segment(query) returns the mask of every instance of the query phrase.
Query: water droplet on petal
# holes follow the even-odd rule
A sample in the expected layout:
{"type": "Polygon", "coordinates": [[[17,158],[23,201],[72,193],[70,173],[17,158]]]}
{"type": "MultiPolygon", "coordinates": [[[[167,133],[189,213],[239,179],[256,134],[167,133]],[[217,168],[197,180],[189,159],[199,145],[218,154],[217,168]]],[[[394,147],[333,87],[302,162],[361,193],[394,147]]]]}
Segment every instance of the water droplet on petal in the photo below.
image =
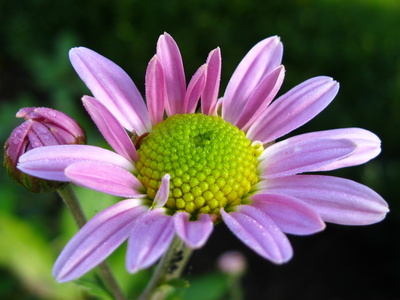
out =
{"type": "Polygon", "coordinates": [[[49,111],[49,114],[50,116],[55,118],[57,115],[55,111],[49,111]]]}

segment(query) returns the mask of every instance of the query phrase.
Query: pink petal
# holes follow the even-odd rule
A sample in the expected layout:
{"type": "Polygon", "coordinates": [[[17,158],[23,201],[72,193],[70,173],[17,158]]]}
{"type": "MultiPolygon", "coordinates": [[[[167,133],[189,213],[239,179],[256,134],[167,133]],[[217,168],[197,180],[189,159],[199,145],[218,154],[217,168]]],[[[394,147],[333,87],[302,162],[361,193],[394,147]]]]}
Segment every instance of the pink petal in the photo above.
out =
{"type": "Polygon", "coordinates": [[[176,43],[170,35],[165,32],[159,39],[157,45],[157,56],[159,59],[163,68],[166,90],[166,109],[168,116],[176,114],[182,113],[182,105],[186,91],[186,82],[182,59],[179,49],[176,43]]]}
{"type": "Polygon", "coordinates": [[[284,78],[285,70],[283,66],[279,66],[270,73],[264,77],[264,78],[256,88],[250,97],[239,117],[235,125],[239,127],[243,131],[247,131],[248,129],[254,122],[267,108],[276,95],[280,88],[283,82],[284,78]]]}
{"type": "Polygon", "coordinates": [[[59,145],[58,141],[54,136],[50,129],[46,126],[36,121],[32,121],[32,124],[31,129],[28,133],[28,137],[30,141],[32,147],[36,148],[37,147],[48,146],[59,145]]]}
{"type": "Polygon", "coordinates": [[[163,121],[164,117],[164,113],[166,89],[164,80],[164,76],[163,72],[162,67],[156,55],[150,60],[147,68],[146,75],[146,99],[151,121],[153,126],[163,121]]]}
{"type": "Polygon", "coordinates": [[[65,114],[59,111],[44,107],[28,107],[20,109],[17,113],[16,117],[20,118],[24,117],[26,119],[37,119],[42,120],[44,119],[46,123],[54,124],[66,131],[70,134],[74,136],[84,136],[82,129],[72,118],[65,114]]]}
{"type": "Polygon", "coordinates": [[[151,126],[147,109],[141,96],[136,86],[127,74],[117,65],[108,59],[93,51],[83,47],[70,49],[70,59],[73,66],[80,77],[91,91],[95,98],[99,100],[102,104],[108,108],[109,110],[124,127],[130,131],[135,131],[140,135],[151,130],[151,126]]]}
{"type": "Polygon", "coordinates": [[[213,222],[209,214],[200,214],[198,220],[192,221],[190,219],[190,215],[186,212],[178,212],[173,215],[175,229],[177,234],[184,242],[188,247],[194,249],[202,247],[205,244],[213,230],[213,222]]]}
{"type": "Polygon", "coordinates": [[[276,100],[264,111],[248,130],[247,137],[251,140],[259,140],[265,144],[274,140],[288,133],[306,123],[320,113],[333,100],[337,93],[339,88],[339,84],[331,78],[321,76],[307,80],[294,88],[276,100]]]}
{"type": "Polygon", "coordinates": [[[206,79],[207,69],[207,65],[205,64],[199,68],[193,76],[190,82],[189,83],[183,104],[182,113],[194,113],[196,109],[198,101],[203,91],[205,85],[206,79]]]}
{"type": "Polygon", "coordinates": [[[228,84],[224,96],[224,104],[222,108],[222,117],[230,123],[235,124],[244,108],[249,98],[255,89],[265,76],[281,64],[283,50],[283,46],[278,37],[274,36],[261,41],[252,48],[246,55],[237,67],[228,84]]]}
{"type": "Polygon", "coordinates": [[[34,121],[28,120],[21,124],[12,131],[10,136],[7,142],[8,148],[5,148],[6,155],[9,156],[13,164],[17,163],[19,158],[27,149],[26,149],[28,142],[26,138],[30,131],[34,121]]]}
{"type": "Polygon", "coordinates": [[[318,139],[314,140],[302,139],[294,139],[290,138],[272,145],[265,150],[259,158],[261,161],[258,167],[262,173],[261,178],[270,178],[288,176],[299,173],[308,172],[324,166],[351,155],[357,149],[357,145],[352,141],[344,139],[318,139]]]}
{"type": "Polygon", "coordinates": [[[141,205],[141,200],[129,199],[120,202],[102,211],[93,217],[69,242],[61,253],[56,262],[53,269],[53,275],[58,282],[64,282],[76,279],[84,274],[96,266],[109,256],[129,235],[136,219],[146,211],[146,207],[141,205]]]}
{"type": "Polygon", "coordinates": [[[280,264],[289,261],[292,256],[292,248],[287,238],[277,225],[272,221],[270,217],[257,208],[247,205],[241,205],[236,207],[237,211],[229,213],[225,212],[223,208],[221,210],[221,214],[224,221],[233,233],[249,247],[263,257],[275,263],[280,264]]]}
{"type": "Polygon", "coordinates": [[[313,234],[317,232],[322,231],[326,226],[319,215],[312,207],[301,201],[289,196],[271,193],[267,190],[251,196],[252,206],[258,208],[271,218],[274,223],[284,232],[297,235],[304,235],[313,234]]]}
{"type": "Polygon", "coordinates": [[[207,71],[206,81],[204,89],[201,100],[201,105],[202,113],[206,115],[216,115],[216,103],[218,96],[220,83],[221,71],[221,52],[219,47],[210,52],[206,62],[208,66],[207,71]]]}
{"type": "Polygon", "coordinates": [[[260,187],[271,193],[281,194],[293,197],[305,202],[318,212],[324,221],[334,223],[346,225],[366,225],[375,223],[381,221],[386,215],[388,211],[388,206],[381,196],[371,189],[363,185],[353,181],[337,177],[316,175],[297,175],[283,178],[272,178],[264,181],[260,187]]]}
{"type": "Polygon", "coordinates": [[[133,174],[126,170],[117,166],[95,161],[83,161],[74,163],[65,169],[65,176],[72,182],[78,185],[98,191],[108,194],[123,197],[131,198],[146,197],[144,188],[138,179],[133,174]]]}
{"type": "Polygon", "coordinates": [[[85,161],[93,161],[106,163],[117,166],[132,172],[136,169],[128,160],[118,154],[108,150],[93,146],[79,145],[58,145],[56,146],[49,146],[32,149],[20,157],[18,167],[22,171],[30,175],[49,180],[65,181],[69,181],[69,180],[64,173],[65,168],[76,162],[85,161]]]}
{"type": "Polygon", "coordinates": [[[117,153],[124,157],[132,163],[138,160],[138,156],[135,148],[132,142],[127,133],[118,120],[108,111],[103,104],[96,99],[88,96],[83,96],[82,100],[85,107],[94,122],[97,126],[99,130],[110,145],[117,153]]]}
{"type": "Polygon", "coordinates": [[[164,207],[167,201],[169,196],[170,182],[170,176],[169,174],[165,174],[162,179],[161,184],[159,190],[158,190],[153,202],[153,208],[157,208],[164,207]]]}
{"type": "Polygon", "coordinates": [[[160,208],[148,212],[138,219],[137,219],[129,237],[128,244],[126,263],[127,270],[131,273],[133,273],[141,269],[148,267],[158,260],[167,249],[171,242],[175,232],[172,218],[169,216],[164,214],[164,210],[160,208]]]}
{"type": "Polygon", "coordinates": [[[356,128],[345,128],[343,129],[338,129],[315,132],[308,133],[290,138],[294,141],[302,139],[314,140],[322,138],[337,139],[349,139],[357,145],[356,151],[351,155],[345,158],[319,168],[312,171],[325,171],[362,164],[377,156],[381,150],[381,140],[373,133],[364,129],[356,128]]]}

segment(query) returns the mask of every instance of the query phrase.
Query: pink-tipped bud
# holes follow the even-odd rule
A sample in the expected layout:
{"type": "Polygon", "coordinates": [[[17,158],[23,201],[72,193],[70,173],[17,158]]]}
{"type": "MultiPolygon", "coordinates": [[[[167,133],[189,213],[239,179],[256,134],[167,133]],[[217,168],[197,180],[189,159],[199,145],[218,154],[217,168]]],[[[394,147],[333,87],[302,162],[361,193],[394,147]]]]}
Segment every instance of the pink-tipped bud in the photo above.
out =
{"type": "Polygon", "coordinates": [[[14,129],[5,144],[4,153],[4,165],[10,177],[30,191],[35,192],[49,192],[56,189],[65,183],[40,179],[26,174],[16,168],[20,156],[31,149],[41,147],[53,145],[78,144],[86,144],[86,137],[84,132],[77,122],[67,115],[59,111],[48,108],[43,108],[30,107],[23,108],[17,112],[16,117],[21,118],[25,118],[26,121],[14,129]]]}
{"type": "Polygon", "coordinates": [[[246,259],[243,254],[237,251],[229,251],[224,253],[219,257],[218,261],[218,265],[221,271],[227,274],[233,275],[235,276],[242,275],[246,269],[247,265],[246,259]]]}

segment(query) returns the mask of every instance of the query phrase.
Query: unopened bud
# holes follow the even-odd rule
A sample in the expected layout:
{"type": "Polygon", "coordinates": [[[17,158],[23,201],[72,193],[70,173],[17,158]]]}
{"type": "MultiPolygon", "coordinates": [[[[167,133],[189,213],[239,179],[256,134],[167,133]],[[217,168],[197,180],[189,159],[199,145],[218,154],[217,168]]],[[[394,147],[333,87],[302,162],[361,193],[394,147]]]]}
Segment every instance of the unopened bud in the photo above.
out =
{"type": "Polygon", "coordinates": [[[35,148],[53,145],[78,144],[86,144],[86,137],[84,132],[77,122],[67,115],[61,112],[48,108],[43,108],[30,107],[23,108],[17,112],[16,117],[21,118],[25,118],[26,121],[14,129],[5,144],[4,151],[4,165],[10,177],[30,191],[35,192],[51,192],[66,183],[55,181],[44,180],[25,174],[16,168],[20,156],[30,150],[35,148]]]}
{"type": "Polygon", "coordinates": [[[221,255],[218,260],[218,265],[221,271],[228,274],[237,276],[238,275],[242,275],[244,272],[247,266],[246,259],[243,254],[237,251],[228,251],[221,255]]]}

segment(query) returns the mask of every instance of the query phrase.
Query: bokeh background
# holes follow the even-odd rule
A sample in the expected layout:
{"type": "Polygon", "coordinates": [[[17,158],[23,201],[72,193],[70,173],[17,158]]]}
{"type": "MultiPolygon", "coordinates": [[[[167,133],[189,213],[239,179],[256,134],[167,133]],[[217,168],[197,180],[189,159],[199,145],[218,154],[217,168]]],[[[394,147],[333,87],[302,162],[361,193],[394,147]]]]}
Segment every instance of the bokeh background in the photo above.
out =
{"type": "MultiPolygon", "coordinates": [[[[247,270],[241,281],[244,299],[400,299],[400,173],[399,141],[400,121],[400,1],[396,0],[271,0],[267,1],[221,0],[154,1],[122,0],[118,1],[96,0],[26,0],[12,1],[0,0],[0,138],[2,145],[14,127],[22,122],[14,117],[19,108],[27,106],[47,106],[65,112],[80,122],[87,132],[90,145],[107,146],[81,105],[80,96],[89,93],[72,68],[68,59],[68,50],[75,46],[86,46],[111,59],[125,69],[143,94],[145,68],[155,52],[155,45],[159,35],[165,31],[171,34],[180,46],[188,79],[205,60],[209,51],[220,45],[223,58],[222,91],[236,66],[249,49],[259,40],[272,35],[279,35],[284,43],[284,64],[287,70],[282,92],[313,76],[326,75],[334,77],[342,85],[339,94],[330,106],[313,120],[291,134],[343,127],[362,127],[375,132],[382,140],[383,151],[379,157],[364,165],[335,171],[328,174],[349,178],[367,185],[377,191],[388,201],[391,211],[382,223],[365,227],[352,227],[329,224],[324,232],[308,237],[290,237],[295,252],[293,260],[282,266],[276,266],[258,256],[241,244],[223,224],[217,226],[208,244],[194,254],[185,275],[192,283],[189,289],[180,293],[181,299],[229,299],[227,278],[217,268],[218,255],[230,250],[242,251],[247,260],[247,270]]],[[[87,289],[105,299],[104,293],[92,284],[95,279],[93,272],[76,283],[56,284],[51,276],[51,268],[56,257],[76,229],[57,194],[32,194],[12,182],[1,169],[0,177],[0,299],[98,299],[87,295],[87,289]]],[[[134,299],[144,286],[151,272],[147,270],[131,276],[124,269],[124,245],[109,260],[125,291],[134,299]]],[[[119,199],[77,187],[87,214],[91,216],[119,199]]]]}

